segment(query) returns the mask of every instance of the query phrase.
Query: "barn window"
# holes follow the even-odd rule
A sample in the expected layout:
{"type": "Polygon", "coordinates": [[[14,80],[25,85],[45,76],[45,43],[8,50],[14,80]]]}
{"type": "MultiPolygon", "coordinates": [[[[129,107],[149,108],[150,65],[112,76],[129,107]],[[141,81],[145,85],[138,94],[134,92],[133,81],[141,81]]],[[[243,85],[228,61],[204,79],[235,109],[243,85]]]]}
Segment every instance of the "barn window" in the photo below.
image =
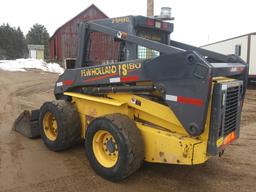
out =
{"type": "MultiPolygon", "coordinates": [[[[137,58],[140,59],[147,59],[156,57],[160,55],[160,52],[156,51],[157,50],[150,49],[140,45],[138,45],[137,50],[137,58]]],[[[155,41],[162,42],[162,39],[161,34],[159,34],[153,31],[147,31],[143,28],[137,32],[137,34],[139,37],[143,37],[143,38],[155,41]]]]}
{"type": "Polygon", "coordinates": [[[143,46],[138,45],[138,59],[147,59],[156,57],[160,55],[161,54],[157,51],[147,48],[143,46]]]}
{"type": "Polygon", "coordinates": [[[235,45],[235,55],[240,56],[241,56],[241,45],[235,45]]]}

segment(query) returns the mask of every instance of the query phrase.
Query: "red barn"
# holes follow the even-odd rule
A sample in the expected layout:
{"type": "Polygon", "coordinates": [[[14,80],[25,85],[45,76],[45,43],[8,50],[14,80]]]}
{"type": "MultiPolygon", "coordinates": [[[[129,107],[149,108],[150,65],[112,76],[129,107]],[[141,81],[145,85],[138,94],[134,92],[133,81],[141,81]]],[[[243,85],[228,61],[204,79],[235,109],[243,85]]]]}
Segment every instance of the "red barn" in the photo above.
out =
{"type": "Polygon", "coordinates": [[[50,57],[51,60],[59,63],[64,65],[65,67],[69,65],[73,65],[77,56],[77,50],[79,45],[78,42],[78,24],[81,22],[92,20],[107,18],[108,18],[105,14],[94,5],[92,3],[92,5],[73,18],[57,29],[53,36],[51,37],[49,41],[50,57]]]}

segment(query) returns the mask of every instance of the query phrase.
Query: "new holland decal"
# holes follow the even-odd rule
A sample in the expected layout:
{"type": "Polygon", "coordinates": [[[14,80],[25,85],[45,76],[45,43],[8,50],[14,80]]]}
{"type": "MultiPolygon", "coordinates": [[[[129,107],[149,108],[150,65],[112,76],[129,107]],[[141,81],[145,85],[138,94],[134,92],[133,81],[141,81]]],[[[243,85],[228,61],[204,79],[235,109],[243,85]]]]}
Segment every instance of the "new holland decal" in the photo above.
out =
{"type": "Polygon", "coordinates": [[[81,77],[94,77],[103,76],[107,77],[114,76],[126,76],[132,71],[137,70],[141,68],[141,63],[126,63],[124,64],[115,64],[106,66],[102,66],[86,69],[82,69],[81,72],[81,77]]]}

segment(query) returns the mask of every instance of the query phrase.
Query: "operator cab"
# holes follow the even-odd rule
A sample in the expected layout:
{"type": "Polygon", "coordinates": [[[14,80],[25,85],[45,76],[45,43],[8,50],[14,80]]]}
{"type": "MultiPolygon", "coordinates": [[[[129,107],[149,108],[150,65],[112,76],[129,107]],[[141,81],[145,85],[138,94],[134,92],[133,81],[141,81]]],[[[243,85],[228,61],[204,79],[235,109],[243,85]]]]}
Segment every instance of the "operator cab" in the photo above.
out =
{"type": "MultiPolygon", "coordinates": [[[[128,60],[143,59],[148,59],[156,57],[160,55],[161,53],[157,51],[147,48],[143,46],[130,43],[114,37],[103,32],[92,31],[88,30],[84,33],[86,33],[85,41],[85,50],[86,54],[80,54],[85,55],[84,62],[77,66],[78,67],[92,66],[97,65],[114,63],[128,60]]],[[[110,19],[105,19],[93,21],[93,23],[99,24],[108,28],[114,29],[123,32],[127,33],[130,35],[135,35],[147,39],[159,42],[168,45],[170,41],[170,35],[173,31],[173,24],[171,23],[162,21],[158,19],[141,16],[129,16],[125,17],[121,17],[110,19]]]]}

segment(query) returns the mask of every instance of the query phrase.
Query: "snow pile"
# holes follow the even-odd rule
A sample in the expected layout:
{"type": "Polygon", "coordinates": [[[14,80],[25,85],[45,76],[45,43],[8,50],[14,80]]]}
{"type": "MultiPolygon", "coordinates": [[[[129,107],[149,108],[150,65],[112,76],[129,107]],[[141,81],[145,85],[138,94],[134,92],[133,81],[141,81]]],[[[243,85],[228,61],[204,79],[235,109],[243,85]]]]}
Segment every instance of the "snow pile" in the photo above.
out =
{"type": "Polygon", "coordinates": [[[56,73],[60,74],[64,72],[64,70],[59,64],[55,63],[47,63],[42,60],[30,59],[18,59],[14,60],[0,60],[0,70],[11,71],[21,71],[25,72],[27,68],[28,69],[39,69],[43,71],[49,72],[56,73]]]}

